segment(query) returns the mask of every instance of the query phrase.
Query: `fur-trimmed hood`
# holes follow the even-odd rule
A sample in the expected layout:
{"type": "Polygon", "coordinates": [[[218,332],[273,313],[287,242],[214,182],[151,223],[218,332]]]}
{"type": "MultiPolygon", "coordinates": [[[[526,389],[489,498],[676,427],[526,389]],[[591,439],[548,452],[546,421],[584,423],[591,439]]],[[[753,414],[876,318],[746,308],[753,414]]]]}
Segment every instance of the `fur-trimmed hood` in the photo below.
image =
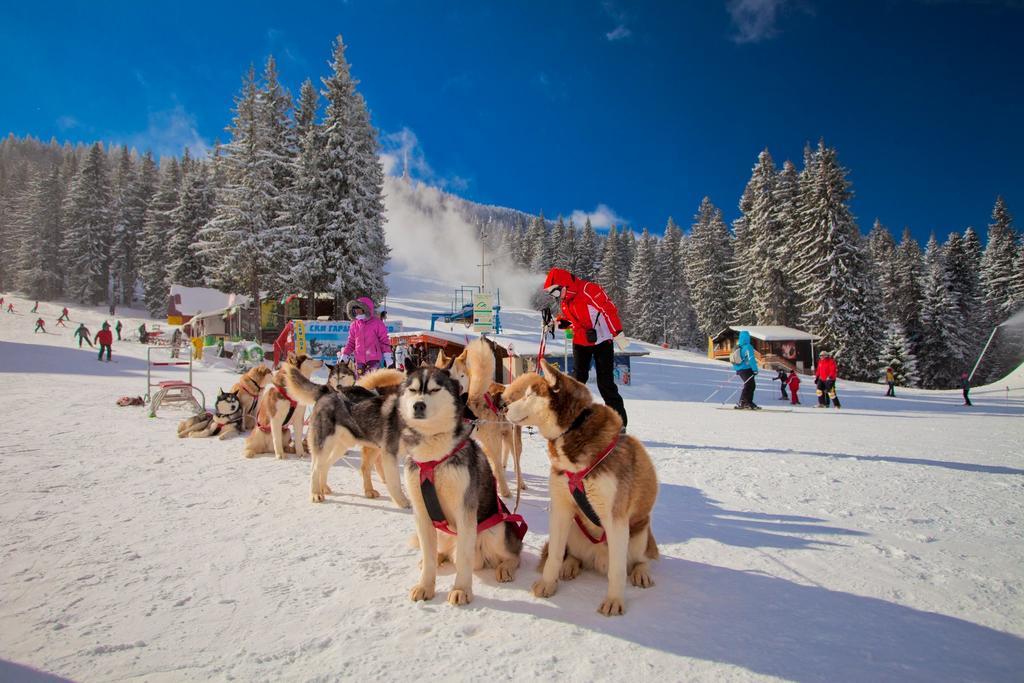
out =
{"type": "Polygon", "coordinates": [[[366,312],[368,319],[374,315],[374,305],[371,299],[367,297],[360,297],[360,298],[350,301],[346,305],[346,311],[347,317],[351,320],[356,319],[353,313],[353,309],[358,306],[366,312]]]}

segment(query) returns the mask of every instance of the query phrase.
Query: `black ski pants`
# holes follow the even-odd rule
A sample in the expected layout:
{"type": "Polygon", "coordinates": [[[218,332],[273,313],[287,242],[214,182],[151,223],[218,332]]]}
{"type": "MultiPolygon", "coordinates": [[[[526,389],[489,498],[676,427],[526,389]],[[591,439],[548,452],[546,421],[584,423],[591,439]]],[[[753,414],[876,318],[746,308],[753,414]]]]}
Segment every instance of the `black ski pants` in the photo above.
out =
{"type": "Polygon", "coordinates": [[[745,368],[736,371],[736,373],[744,383],[741,389],[739,405],[743,406],[752,405],[754,402],[754,394],[756,386],[756,376],[753,370],[745,368]]]}
{"type": "Polygon", "coordinates": [[[588,381],[591,363],[595,364],[597,384],[600,394],[606,405],[614,409],[620,415],[624,428],[628,422],[623,400],[614,381],[614,345],[610,339],[594,346],[573,345],[574,375],[575,379],[585,384],[588,381]]]}

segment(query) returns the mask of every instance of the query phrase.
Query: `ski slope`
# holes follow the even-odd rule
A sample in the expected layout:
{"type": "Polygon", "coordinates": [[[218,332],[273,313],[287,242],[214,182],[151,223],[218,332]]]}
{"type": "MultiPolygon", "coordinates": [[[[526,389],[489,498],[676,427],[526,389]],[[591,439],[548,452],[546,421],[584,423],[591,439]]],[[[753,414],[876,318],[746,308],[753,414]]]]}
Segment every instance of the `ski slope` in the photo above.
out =
{"type": "MultiPolygon", "coordinates": [[[[790,412],[717,410],[734,402],[738,382],[727,366],[688,352],[656,349],[633,363],[633,385],[624,389],[631,430],[651,450],[661,483],[653,524],[663,557],[652,565],[655,588],[627,588],[627,615],[608,619],[595,613],[605,591],[605,579],[587,572],[546,601],[529,594],[546,531],[547,459],[539,436],[526,436],[524,513],[530,525],[522,567],[513,583],[498,585],[486,571],[475,576],[475,601],[466,607],[410,602],[406,594],[418,577],[412,515],[384,498],[363,499],[355,460],[338,462],[329,478],[336,493],[320,506],[308,502],[309,460],[243,459],[241,440],[177,440],[173,408],[147,420],[144,409],[116,407],[117,397],[145,393],[144,347],[114,342],[114,363],[97,363],[94,351],[73,346],[71,334],[81,319],[95,334],[106,311],[73,306],[68,329],[52,327],[62,303],[41,303],[50,333],[33,335],[32,302],[14,297],[19,314],[0,316],[0,680],[104,681],[418,679],[574,680],[1019,681],[1024,670],[1024,373],[973,391],[974,408],[963,408],[959,393],[898,389],[896,398],[884,398],[884,386],[839,382],[843,410],[812,410],[813,386],[802,386],[803,405],[790,412]]],[[[388,316],[412,327],[429,325],[429,312],[445,308],[446,284],[392,276],[388,316]]],[[[210,397],[237,377],[216,362],[196,370],[196,382],[210,397]]],[[[507,334],[536,342],[538,322],[531,312],[505,310],[507,334]]],[[[755,400],[765,407],[781,407],[776,384],[761,376],[755,400]]],[[[441,597],[454,579],[448,566],[438,578],[441,597]]]]}

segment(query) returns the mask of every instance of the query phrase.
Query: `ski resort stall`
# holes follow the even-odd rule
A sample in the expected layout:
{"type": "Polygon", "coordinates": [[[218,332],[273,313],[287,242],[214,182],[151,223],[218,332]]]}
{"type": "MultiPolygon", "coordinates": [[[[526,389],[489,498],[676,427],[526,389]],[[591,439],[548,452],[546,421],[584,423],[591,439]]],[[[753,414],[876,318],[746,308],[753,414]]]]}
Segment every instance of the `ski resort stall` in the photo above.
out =
{"type": "Polygon", "coordinates": [[[185,324],[198,314],[206,312],[207,316],[214,312],[237,306],[247,306],[251,298],[243,295],[222,292],[213,288],[188,287],[172,284],[169,291],[167,318],[167,324],[176,326],[185,324]]]}
{"type": "Polygon", "coordinates": [[[741,331],[747,331],[750,335],[758,363],[762,366],[772,365],[785,367],[803,373],[809,373],[814,366],[814,345],[821,337],[807,332],[784,326],[730,326],[709,339],[708,354],[709,358],[728,362],[731,353],[738,343],[738,336],[741,331]]]}

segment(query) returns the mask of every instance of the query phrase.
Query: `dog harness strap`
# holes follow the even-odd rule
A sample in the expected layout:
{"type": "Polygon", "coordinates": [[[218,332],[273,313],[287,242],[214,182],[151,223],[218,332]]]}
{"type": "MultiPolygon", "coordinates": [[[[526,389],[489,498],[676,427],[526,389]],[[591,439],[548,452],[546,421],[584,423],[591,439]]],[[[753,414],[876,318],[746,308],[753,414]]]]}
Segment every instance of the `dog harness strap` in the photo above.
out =
{"type": "Polygon", "coordinates": [[[603,460],[617,445],[620,437],[616,436],[610,444],[601,452],[593,463],[585,469],[578,472],[565,471],[569,490],[578,507],[590,521],[598,527],[602,527],[599,517],[587,498],[584,484],[584,480],[603,460]]]}
{"type": "Polygon", "coordinates": [[[494,405],[488,393],[484,393],[483,397],[487,406],[496,417],[500,414],[497,409],[494,405]]]}
{"type": "Polygon", "coordinates": [[[289,402],[289,409],[284,420],[283,424],[288,424],[294,414],[297,404],[297,402],[290,397],[286,392],[283,387],[276,387],[277,390],[283,398],[289,402]]]}
{"type": "MultiPolygon", "coordinates": [[[[602,529],[602,534],[599,539],[592,536],[578,515],[574,515],[574,520],[579,529],[590,542],[595,545],[606,542],[606,532],[602,529]]],[[[598,524],[599,528],[600,524],[598,524]]]]}
{"type": "Polygon", "coordinates": [[[467,444],[468,438],[459,442],[454,449],[441,459],[432,461],[420,462],[415,461],[419,469],[421,493],[429,516],[435,528],[450,535],[456,535],[455,531],[451,530],[440,504],[434,483],[434,474],[436,467],[444,463],[467,444]]]}

